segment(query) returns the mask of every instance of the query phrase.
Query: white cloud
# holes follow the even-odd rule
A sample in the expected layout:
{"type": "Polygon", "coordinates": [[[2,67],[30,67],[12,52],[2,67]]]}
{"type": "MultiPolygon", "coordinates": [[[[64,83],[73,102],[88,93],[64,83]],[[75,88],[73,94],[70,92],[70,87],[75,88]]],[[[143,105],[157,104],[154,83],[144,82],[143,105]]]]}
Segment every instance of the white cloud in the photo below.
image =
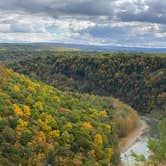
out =
{"type": "Polygon", "coordinates": [[[166,40],[164,40],[166,32],[166,22],[164,10],[166,5],[165,1],[153,0],[105,0],[101,1],[91,0],[31,0],[24,1],[16,0],[6,0],[4,1],[0,1],[0,42],[7,42],[5,41],[14,42],[70,42],[84,44],[103,44],[139,46],[151,45],[156,46],[166,46],[166,40]]]}
{"type": "Polygon", "coordinates": [[[8,24],[0,24],[0,32],[5,33],[9,32],[10,30],[10,25],[8,24]]]}
{"type": "Polygon", "coordinates": [[[62,31],[77,31],[75,32],[79,31],[84,30],[88,28],[93,27],[96,25],[94,22],[83,20],[81,21],[73,19],[66,19],[64,20],[56,20],[52,22],[51,28],[56,28],[62,31]]]}

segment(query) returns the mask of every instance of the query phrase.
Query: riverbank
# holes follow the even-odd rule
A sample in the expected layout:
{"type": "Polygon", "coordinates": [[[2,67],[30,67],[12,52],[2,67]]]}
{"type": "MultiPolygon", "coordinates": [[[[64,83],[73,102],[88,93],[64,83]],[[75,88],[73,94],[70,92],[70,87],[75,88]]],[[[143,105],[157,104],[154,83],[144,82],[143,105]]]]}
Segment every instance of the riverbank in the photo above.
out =
{"type": "Polygon", "coordinates": [[[125,152],[131,145],[132,147],[132,145],[137,139],[139,137],[144,133],[144,131],[148,129],[149,128],[147,124],[144,120],[141,119],[139,124],[137,128],[130,133],[124,138],[120,139],[120,141],[119,148],[121,153],[125,152]]]}

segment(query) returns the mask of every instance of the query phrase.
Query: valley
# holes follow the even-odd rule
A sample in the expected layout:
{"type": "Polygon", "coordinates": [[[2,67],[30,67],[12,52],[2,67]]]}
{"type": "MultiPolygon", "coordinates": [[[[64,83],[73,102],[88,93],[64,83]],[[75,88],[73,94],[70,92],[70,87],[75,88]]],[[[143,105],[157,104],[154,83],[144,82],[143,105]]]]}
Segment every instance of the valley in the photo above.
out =
{"type": "Polygon", "coordinates": [[[166,166],[166,0],[0,0],[0,166],[166,166]]]}
{"type": "Polygon", "coordinates": [[[104,166],[124,164],[134,166],[132,162],[143,163],[150,163],[159,164],[160,161],[165,162],[165,150],[161,149],[162,155],[156,149],[160,149],[165,143],[165,122],[165,104],[166,58],[165,54],[121,53],[103,53],[72,51],[65,51],[32,50],[28,51],[24,50],[19,50],[13,54],[11,50],[2,50],[0,59],[1,63],[0,70],[0,97],[1,109],[0,132],[4,135],[0,146],[1,152],[0,159],[1,163],[8,165],[12,163],[25,165],[29,163],[48,165],[46,164],[57,165],[79,165],[100,165],[104,166]],[[5,145],[9,150],[15,153],[15,157],[4,150],[5,145]],[[132,149],[134,152],[135,160],[133,158],[130,153],[132,149]],[[160,132],[156,129],[158,125],[162,126],[160,132]],[[21,153],[25,154],[19,159],[21,153]]]}

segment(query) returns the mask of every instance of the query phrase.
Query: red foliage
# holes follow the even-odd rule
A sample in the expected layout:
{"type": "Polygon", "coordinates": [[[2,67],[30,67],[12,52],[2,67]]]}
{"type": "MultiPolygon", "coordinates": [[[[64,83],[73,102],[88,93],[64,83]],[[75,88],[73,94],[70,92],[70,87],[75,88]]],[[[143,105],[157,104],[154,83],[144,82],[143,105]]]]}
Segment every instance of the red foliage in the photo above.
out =
{"type": "Polygon", "coordinates": [[[59,110],[59,112],[66,112],[65,108],[61,107],[59,110]]]}

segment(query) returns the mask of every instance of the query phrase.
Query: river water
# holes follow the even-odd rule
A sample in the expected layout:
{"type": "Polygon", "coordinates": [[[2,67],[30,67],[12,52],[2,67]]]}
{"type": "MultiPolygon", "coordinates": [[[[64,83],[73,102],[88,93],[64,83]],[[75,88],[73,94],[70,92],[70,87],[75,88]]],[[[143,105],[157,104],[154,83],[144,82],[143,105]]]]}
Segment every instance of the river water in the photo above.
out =
{"type": "Polygon", "coordinates": [[[141,115],[140,117],[142,121],[144,121],[147,125],[147,127],[143,129],[142,134],[138,136],[130,147],[125,151],[121,153],[121,160],[124,166],[131,166],[135,165],[135,161],[131,154],[131,153],[133,150],[136,154],[141,155],[141,154],[145,156],[147,159],[150,154],[150,152],[148,148],[148,139],[154,137],[156,137],[158,132],[157,131],[157,124],[153,118],[149,116],[143,116],[141,115]]]}

